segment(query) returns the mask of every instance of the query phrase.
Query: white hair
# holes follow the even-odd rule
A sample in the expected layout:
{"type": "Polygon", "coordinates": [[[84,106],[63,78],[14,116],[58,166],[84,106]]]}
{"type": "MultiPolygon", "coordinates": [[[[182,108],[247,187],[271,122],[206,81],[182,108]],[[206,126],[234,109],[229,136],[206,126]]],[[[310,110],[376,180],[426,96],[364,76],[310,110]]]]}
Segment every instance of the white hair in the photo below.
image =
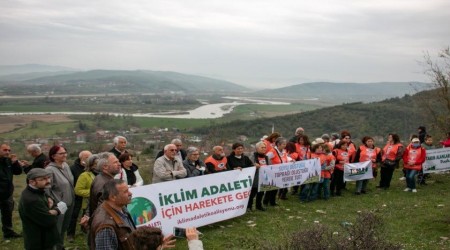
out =
{"type": "Polygon", "coordinates": [[[264,145],[266,144],[262,141],[261,141],[255,144],[255,148],[259,148],[264,145]]]}
{"type": "Polygon", "coordinates": [[[98,172],[99,173],[103,172],[103,167],[109,163],[109,158],[112,154],[114,157],[114,154],[110,152],[103,152],[98,154],[98,159],[96,169],[98,172]]]}
{"type": "Polygon", "coordinates": [[[34,152],[36,152],[41,153],[42,151],[39,145],[37,144],[31,144],[27,146],[27,151],[34,152]]]}
{"type": "Polygon", "coordinates": [[[187,152],[187,156],[189,156],[195,152],[198,152],[199,150],[198,148],[194,147],[188,147],[186,151],[187,152]]]}
{"type": "Polygon", "coordinates": [[[91,152],[87,150],[84,150],[79,153],[79,157],[80,159],[84,157],[83,156],[87,154],[92,155],[92,153],[91,152]]]}
{"type": "Polygon", "coordinates": [[[171,142],[171,144],[176,144],[177,143],[182,144],[182,141],[181,140],[176,138],[177,139],[173,139],[171,142]]]}
{"type": "Polygon", "coordinates": [[[164,146],[164,151],[167,151],[168,150],[170,146],[172,146],[177,147],[173,144],[168,144],[164,146]]]}
{"type": "Polygon", "coordinates": [[[127,143],[127,139],[123,136],[116,136],[113,140],[114,144],[117,145],[118,144],[120,139],[122,139],[126,141],[127,143]]]}

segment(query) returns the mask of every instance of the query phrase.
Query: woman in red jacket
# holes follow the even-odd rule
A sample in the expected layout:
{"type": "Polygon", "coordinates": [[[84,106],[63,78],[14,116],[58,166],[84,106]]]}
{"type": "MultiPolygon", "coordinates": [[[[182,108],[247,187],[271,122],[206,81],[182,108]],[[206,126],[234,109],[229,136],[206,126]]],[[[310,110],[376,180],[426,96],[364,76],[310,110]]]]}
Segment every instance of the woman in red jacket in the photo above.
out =
{"type": "Polygon", "coordinates": [[[426,150],[421,146],[419,138],[414,138],[405,150],[403,154],[404,169],[406,170],[406,181],[407,187],[404,191],[409,192],[407,191],[417,192],[416,188],[415,179],[415,175],[422,169],[422,165],[426,158],[426,150]]]}
{"type": "Polygon", "coordinates": [[[398,167],[400,159],[401,160],[403,153],[403,145],[401,144],[399,136],[392,133],[388,135],[388,141],[383,149],[382,158],[382,162],[380,172],[380,182],[377,188],[389,189],[394,170],[398,167]]]}
{"type": "MultiPolygon", "coordinates": [[[[369,136],[365,136],[362,140],[362,144],[357,150],[354,162],[360,162],[371,161],[372,165],[373,177],[376,178],[377,174],[377,163],[381,162],[381,149],[374,146],[374,139],[369,136]]],[[[356,187],[355,194],[358,195],[362,193],[365,194],[367,190],[366,190],[369,179],[362,180],[356,181],[356,187]]]]}
{"type": "Polygon", "coordinates": [[[351,155],[348,151],[347,145],[348,145],[346,141],[341,140],[336,146],[336,147],[333,151],[333,155],[335,158],[335,168],[333,173],[331,182],[330,187],[332,197],[334,194],[341,197],[341,191],[344,187],[344,166],[346,163],[350,163],[350,159],[351,155]]]}
{"type": "Polygon", "coordinates": [[[447,138],[445,141],[441,141],[440,144],[444,146],[442,147],[450,147],[450,132],[449,132],[446,134],[447,138]]]}

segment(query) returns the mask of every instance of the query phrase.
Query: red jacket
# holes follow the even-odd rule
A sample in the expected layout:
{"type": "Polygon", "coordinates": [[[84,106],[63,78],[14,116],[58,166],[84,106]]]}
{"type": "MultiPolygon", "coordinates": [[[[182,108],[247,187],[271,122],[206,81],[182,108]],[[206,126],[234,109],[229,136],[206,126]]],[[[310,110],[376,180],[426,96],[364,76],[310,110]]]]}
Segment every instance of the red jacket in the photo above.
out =
{"type": "Polygon", "coordinates": [[[418,148],[414,148],[410,145],[409,145],[404,152],[403,155],[404,168],[407,169],[420,171],[422,169],[422,165],[424,162],[426,158],[426,150],[422,147],[421,146],[418,148]]]}
{"type": "Polygon", "coordinates": [[[443,145],[443,147],[450,147],[450,138],[444,141],[440,142],[441,145],[443,145]]]}

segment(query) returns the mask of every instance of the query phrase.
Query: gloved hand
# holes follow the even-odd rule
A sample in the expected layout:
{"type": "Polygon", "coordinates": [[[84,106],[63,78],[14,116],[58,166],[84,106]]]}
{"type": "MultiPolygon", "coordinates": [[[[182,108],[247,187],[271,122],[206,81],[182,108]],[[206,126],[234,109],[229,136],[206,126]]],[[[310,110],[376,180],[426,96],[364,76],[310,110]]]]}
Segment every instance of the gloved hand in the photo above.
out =
{"type": "Polygon", "coordinates": [[[60,212],[60,214],[64,214],[67,210],[68,209],[66,203],[62,201],[61,201],[57,203],[57,208],[60,212]]]}

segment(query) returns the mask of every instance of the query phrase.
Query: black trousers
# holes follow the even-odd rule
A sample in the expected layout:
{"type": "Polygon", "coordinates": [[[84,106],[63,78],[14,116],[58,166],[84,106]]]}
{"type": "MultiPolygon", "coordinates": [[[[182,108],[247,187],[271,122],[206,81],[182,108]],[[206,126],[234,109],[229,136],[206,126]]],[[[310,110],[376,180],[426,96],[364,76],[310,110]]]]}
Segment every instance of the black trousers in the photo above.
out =
{"type": "Polygon", "coordinates": [[[333,195],[334,194],[340,195],[341,193],[341,191],[344,187],[344,181],[343,179],[344,173],[342,170],[335,168],[333,173],[332,175],[332,179],[330,185],[331,194],[333,195]]]}
{"type": "Polygon", "coordinates": [[[264,197],[264,201],[262,202],[266,205],[270,204],[271,205],[275,205],[276,203],[276,198],[278,191],[279,190],[272,190],[270,191],[266,191],[264,197]]]}
{"type": "Polygon", "coordinates": [[[3,237],[6,237],[14,233],[13,229],[12,218],[12,213],[14,209],[14,201],[12,195],[10,197],[4,200],[0,200],[0,205],[1,219],[2,225],[3,237]]]}
{"type": "Polygon", "coordinates": [[[76,230],[79,214],[81,210],[83,198],[79,196],[75,196],[74,208],[67,232],[67,235],[75,236],[76,230]]]}
{"type": "Polygon", "coordinates": [[[261,208],[262,206],[262,201],[264,194],[264,192],[258,192],[258,188],[252,188],[251,190],[250,197],[248,203],[247,209],[251,209],[253,205],[253,200],[255,197],[256,195],[256,208],[261,208]]]}
{"type": "Polygon", "coordinates": [[[384,188],[389,188],[392,179],[393,173],[395,169],[395,166],[390,166],[382,165],[380,172],[380,178],[379,187],[384,188]]]}

